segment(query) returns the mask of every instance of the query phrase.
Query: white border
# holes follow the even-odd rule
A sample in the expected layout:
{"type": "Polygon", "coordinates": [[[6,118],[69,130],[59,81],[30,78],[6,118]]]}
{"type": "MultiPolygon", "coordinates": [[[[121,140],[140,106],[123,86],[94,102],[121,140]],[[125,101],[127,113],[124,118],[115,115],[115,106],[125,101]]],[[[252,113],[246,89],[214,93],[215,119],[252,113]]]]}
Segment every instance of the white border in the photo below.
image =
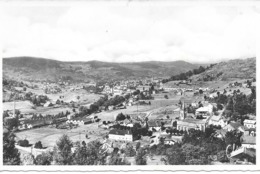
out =
{"type": "MultiPolygon", "coordinates": [[[[219,171],[254,171],[258,170],[260,173],[260,164],[259,159],[260,155],[259,150],[256,151],[257,155],[257,161],[256,165],[217,165],[195,166],[191,165],[187,166],[178,166],[176,165],[172,166],[168,165],[168,166],[161,165],[155,166],[151,165],[147,166],[136,166],[138,165],[130,166],[14,166],[3,166],[2,153],[2,145],[0,147],[0,164],[1,168],[0,171],[24,172],[29,171],[45,171],[64,172],[62,171],[71,172],[86,172],[84,171],[93,172],[97,172],[101,171],[105,172],[136,171],[170,171],[174,172],[179,171],[199,171],[201,172],[206,171],[210,172],[219,171]]],[[[171,5],[174,6],[189,6],[198,5],[221,6],[258,6],[260,9],[260,2],[256,0],[230,0],[226,1],[224,0],[218,1],[210,0],[206,1],[202,0],[194,0],[190,1],[188,0],[180,1],[176,0],[172,1],[166,0],[161,1],[157,0],[153,1],[120,1],[116,0],[104,1],[100,0],[97,2],[90,0],[78,0],[74,1],[70,0],[41,1],[37,0],[25,1],[26,0],[16,1],[18,0],[8,1],[0,1],[0,10],[6,6],[33,6],[37,5],[48,6],[70,6],[86,4],[91,3],[102,6],[105,5],[110,5],[114,6],[121,5],[132,5],[165,6],[171,5]]],[[[259,61],[257,60],[257,101],[259,101],[260,96],[258,88],[259,88],[259,61]]],[[[259,120],[259,114],[257,114],[257,136],[260,136],[259,131],[260,127],[259,120]]],[[[258,31],[260,31],[260,21],[258,17],[256,20],[258,31]]],[[[257,48],[259,48],[259,40],[260,38],[258,34],[256,37],[256,44],[257,48]]],[[[2,101],[2,80],[1,81],[0,87],[1,91],[0,97],[2,101]]],[[[257,113],[259,113],[259,102],[257,102],[257,113]]],[[[258,137],[257,141],[258,149],[259,147],[260,141],[258,137]]],[[[257,58],[260,54],[260,49],[258,49],[257,52],[257,58]]],[[[2,130],[2,119],[0,119],[1,125],[0,129],[2,130]]],[[[2,144],[2,133],[1,134],[0,144],[2,144]]],[[[2,70],[2,60],[1,58],[0,62],[2,70]]],[[[0,51],[0,56],[2,57],[2,51],[0,51]]],[[[0,28],[5,27],[0,25],[0,28]]],[[[0,41],[0,49],[1,47],[1,43],[0,41]]],[[[2,72],[0,76],[2,78],[2,72]]],[[[1,34],[0,39],[1,41],[1,34]]]]}

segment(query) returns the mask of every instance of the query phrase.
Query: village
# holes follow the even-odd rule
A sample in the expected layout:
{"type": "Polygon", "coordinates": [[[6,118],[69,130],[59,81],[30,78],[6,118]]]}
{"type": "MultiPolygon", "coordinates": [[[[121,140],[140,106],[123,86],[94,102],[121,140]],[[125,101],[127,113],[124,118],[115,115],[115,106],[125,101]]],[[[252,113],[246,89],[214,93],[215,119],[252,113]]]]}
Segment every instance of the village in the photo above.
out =
{"type": "MultiPolygon", "coordinates": [[[[238,141],[230,143],[230,146],[223,147],[222,151],[226,157],[216,155],[212,155],[211,164],[220,163],[222,158],[227,158],[224,163],[241,164],[252,164],[255,162],[256,138],[256,119],[255,115],[249,114],[243,115],[243,119],[234,119],[227,114],[227,103],[219,101],[221,97],[227,96],[236,92],[250,94],[251,88],[255,87],[255,82],[251,79],[238,82],[236,81],[217,87],[200,86],[195,84],[190,80],[185,80],[173,81],[167,84],[162,83],[162,78],[148,78],[142,81],[128,80],[98,85],[94,82],[86,84],[75,84],[68,82],[32,84],[28,85],[24,83],[21,87],[16,87],[9,90],[20,95],[20,97],[4,102],[4,123],[5,127],[11,128],[15,131],[17,144],[14,146],[23,154],[31,154],[36,157],[44,152],[52,151],[58,139],[64,134],[68,136],[74,143],[83,141],[87,144],[98,140],[101,144],[99,150],[107,154],[112,154],[115,148],[119,149],[120,159],[126,158],[131,165],[136,165],[134,157],[139,147],[152,149],[163,144],[168,147],[184,143],[187,135],[192,135],[192,131],[197,130],[204,133],[214,130],[211,135],[216,139],[225,140],[225,137],[231,132],[239,136],[238,141]],[[120,152],[131,147],[135,153],[125,156],[127,154],[120,152]],[[31,95],[37,102],[33,100],[29,101],[22,95],[26,96],[28,91],[32,93],[31,95]],[[40,142],[42,148],[37,148],[36,144],[40,142]],[[95,99],[86,101],[89,96],[95,99]],[[65,96],[69,94],[74,97],[65,96]]],[[[148,158],[147,164],[159,165],[164,164],[162,154],[155,153],[152,157],[148,158]]],[[[76,144],[72,146],[72,152],[75,152],[76,144]]]]}
{"type": "Polygon", "coordinates": [[[167,2],[139,1],[91,2],[75,1],[35,2],[31,1],[21,3],[14,1],[1,3],[2,53],[1,65],[2,81],[2,159],[2,171],[7,172],[164,172],[244,172],[260,170],[258,156],[259,144],[258,131],[259,118],[257,97],[258,89],[256,35],[259,33],[256,26],[260,11],[257,2],[230,2],[214,0],[207,2],[195,0],[167,2]]]}

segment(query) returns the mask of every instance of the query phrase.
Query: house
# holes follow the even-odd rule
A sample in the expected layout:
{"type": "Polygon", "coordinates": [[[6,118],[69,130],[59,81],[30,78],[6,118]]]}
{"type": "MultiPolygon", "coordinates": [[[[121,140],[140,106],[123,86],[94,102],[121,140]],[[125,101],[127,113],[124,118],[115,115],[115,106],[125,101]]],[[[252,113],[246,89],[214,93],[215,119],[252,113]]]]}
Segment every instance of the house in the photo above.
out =
{"type": "Polygon", "coordinates": [[[177,120],[177,130],[180,130],[187,131],[191,129],[202,130],[200,131],[205,131],[206,125],[207,122],[205,120],[193,119],[188,118],[181,120],[177,120]]]}
{"type": "Polygon", "coordinates": [[[166,91],[177,91],[178,89],[174,87],[164,87],[163,90],[166,91]]]}
{"type": "Polygon", "coordinates": [[[147,122],[149,129],[149,131],[160,131],[162,126],[166,128],[168,127],[171,128],[172,126],[172,119],[159,119],[155,120],[150,120],[147,122]]]}
{"type": "Polygon", "coordinates": [[[133,127],[133,125],[131,121],[132,120],[126,119],[119,124],[126,127],[133,127]]]}
{"type": "Polygon", "coordinates": [[[209,104],[207,106],[201,107],[196,110],[195,115],[198,116],[212,116],[213,112],[213,105],[209,104]]]}
{"type": "Polygon", "coordinates": [[[244,133],[246,135],[247,134],[251,136],[256,136],[256,129],[254,128],[249,128],[251,129],[246,129],[244,133]]]}
{"type": "Polygon", "coordinates": [[[150,120],[147,122],[149,129],[149,131],[159,131],[161,128],[161,123],[160,123],[156,120],[150,120]]]}
{"type": "Polygon", "coordinates": [[[21,122],[20,121],[19,129],[29,129],[39,127],[44,126],[48,124],[49,124],[51,123],[46,123],[46,121],[44,120],[25,120],[21,122]]]}
{"type": "Polygon", "coordinates": [[[208,123],[210,125],[219,126],[223,127],[227,125],[227,121],[226,121],[220,116],[216,116],[214,115],[210,117],[208,123]]]}
{"type": "Polygon", "coordinates": [[[241,142],[241,146],[247,148],[251,148],[256,149],[256,136],[253,136],[247,133],[245,133],[241,136],[240,140],[241,142]]]}
{"type": "Polygon", "coordinates": [[[211,93],[213,94],[209,94],[209,98],[212,98],[217,97],[217,93],[211,93]]]}
{"type": "Polygon", "coordinates": [[[108,137],[109,135],[109,139],[113,140],[128,141],[133,141],[133,137],[132,132],[128,130],[127,130],[114,129],[110,130],[108,137]]]}
{"type": "Polygon", "coordinates": [[[244,126],[248,128],[256,128],[256,120],[252,120],[246,119],[244,121],[244,126]]]}
{"type": "Polygon", "coordinates": [[[152,86],[146,85],[141,85],[136,88],[136,89],[140,91],[140,92],[149,91],[151,87],[152,86]]]}
{"type": "Polygon", "coordinates": [[[237,122],[230,122],[229,124],[222,128],[228,131],[237,131],[244,132],[245,130],[245,128],[241,123],[237,122]]]}
{"type": "Polygon", "coordinates": [[[76,115],[72,113],[68,115],[67,116],[68,121],[69,120],[73,118],[73,117],[76,115]]]}
{"type": "Polygon", "coordinates": [[[114,96],[118,95],[122,95],[123,94],[123,90],[119,89],[115,89],[113,90],[113,94],[114,96]]]}
{"type": "Polygon", "coordinates": [[[151,136],[150,141],[150,145],[149,145],[150,147],[154,145],[158,145],[160,143],[161,139],[164,141],[164,144],[173,145],[175,144],[175,141],[173,140],[171,135],[167,134],[162,134],[164,135],[160,134],[156,134],[158,135],[151,136]]]}
{"type": "Polygon", "coordinates": [[[110,110],[110,111],[115,109],[115,106],[111,105],[112,106],[108,106],[108,110],[110,110]]]}
{"type": "Polygon", "coordinates": [[[168,137],[170,138],[166,137],[164,140],[164,144],[172,145],[176,144],[175,143],[174,139],[173,141],[172,138],[168,137]]]}
{"type": "Polygon", "coordinates": [[[219,129],[217,130],[216,131],[216,132],[214,136],[221,139],[225,138],[225,136],[228,131],[224,129],[219,129]]]}
{"type": "Polygon", "coordinates": [[[51,102],[47,101],[43,106],[44,107],[49,107],[53,105],[51,102]]]}
{"type": "Polygon", "coordinates": [[[72,123],[72,124],[83,125],[92,123],[92,119],[90,118],[85,118],[87,117],[83,118],[74,118],[66,121],[67,124],[72,123]]]}
{"type": "Polygon", "coordinates": [[[161,139],[163,139],[164,143],[164,144],[173,145],[176,143],[180,143],[182,142],[182,138],[184,137],[180,136],[173,136],[170,134],[159,134],[152,136],[150,142],[151,142],[150,146],[156,145],[159,144],[161,139]]]}
{"type": "Polygon", "coordinates": [[[168,128],[172,128],[173,126],[173,120],[171,119],[162,119],[164,120],[160,120],[161,124],[163,124],[163,127],[168,128]]]}
{"type": "Polygon", "coordinates": [[[96,116],[92,115],[87,118],[91,119],[92,122],[96,122],[98,120],[98,116],[96,116]]]}

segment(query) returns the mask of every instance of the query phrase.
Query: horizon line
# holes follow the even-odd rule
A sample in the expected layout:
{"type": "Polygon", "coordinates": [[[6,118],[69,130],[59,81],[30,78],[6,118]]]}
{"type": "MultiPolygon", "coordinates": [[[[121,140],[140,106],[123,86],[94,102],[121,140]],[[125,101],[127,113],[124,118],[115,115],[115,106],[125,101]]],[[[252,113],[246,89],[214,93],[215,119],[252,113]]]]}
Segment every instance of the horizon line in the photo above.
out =
{"type": "Polygon", "coordinates": [[[179,61],[195,64],[212,64],[219,63],[227,61],[236,60],[249,59],[256,58],[256,56],[250,57],[231,58],[223,58],[218,61],[213,62],[215,61],[200,62],[188,61],[179,59],[179,60],[166,61],[154,60],[137,61],[129,62],[110,61],[102,60],[95,60],[95,59],[83,61],[82,60],[76,61],[71,60],[71,61],[60,60],[53,58],[38,57],[30,56],[14,56],[10,57],[2,57],[2,59],[6,59],[23,58],[41,59],[51,60],[61,62],[91,62],[95,61],[98,62],[115,63],[137,63],[154,62],[161,62],[165,63],[170,62],[181,62],[179,61]]]}

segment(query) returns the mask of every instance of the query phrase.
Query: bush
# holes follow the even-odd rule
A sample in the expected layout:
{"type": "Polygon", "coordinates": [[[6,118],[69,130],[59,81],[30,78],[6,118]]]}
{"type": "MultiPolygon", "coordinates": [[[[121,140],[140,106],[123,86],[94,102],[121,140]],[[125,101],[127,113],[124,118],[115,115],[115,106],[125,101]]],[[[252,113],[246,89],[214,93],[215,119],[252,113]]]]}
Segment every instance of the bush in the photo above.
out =
{"type": "Polygon", "coordinates": [[[34,148],[41,149],[43,148],[41,141],[37,141],[39,142],[36,142],[34,148]]]}
{"type": "Polygon", "coordinates": [[[126,119],[126,117],[123,113],[119,113],[116,118],[116,121],[121,121],[126,119]]]}
{"type": "Polygon", "coordinates": [[[35,164],[38,165],[50,165],[53,160],[52,155],[53,154],[47,153],[43,153],[39,155],[38,155],[35,160],[35,164]]]}
{"type": "Polygon", "coordinates": [[[20,140],[18,141],[18,145],[24,147],[29,147],[30,145],[28,140],[24,139],[25,140],[20,140]]]}
{"type": "Polygon", "coordinates": [[[127,144],[125,151],[126,156],[128,157],[132,157],[136,155],[136,153],[132,145],[131,144],[127,144]]]}
{"type": "Polygon", "coordinates": [[[61,104],[61,101],[58,99],[57,98],[56,104],[61,104]]]}
{"type": "Polygon", "coordinates": [[[217,108],[218,110],[222,110],[223,109],[223,105],[219,103],[217,103],[217,108]]]}

